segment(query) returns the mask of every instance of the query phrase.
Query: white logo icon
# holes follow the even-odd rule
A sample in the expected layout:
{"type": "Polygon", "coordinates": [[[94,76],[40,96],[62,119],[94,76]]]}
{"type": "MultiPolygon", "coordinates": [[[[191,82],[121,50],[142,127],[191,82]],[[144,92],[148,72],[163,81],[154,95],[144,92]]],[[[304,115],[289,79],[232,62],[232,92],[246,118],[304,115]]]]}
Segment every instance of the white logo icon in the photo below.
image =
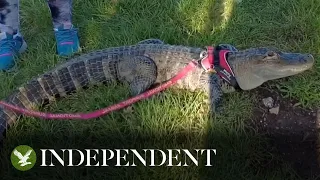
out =
{"type": "Polygon", "coordinates": [[[28,165],[28,164],[32,164],[31,162],[27,162],[27,159],[28,161],[30,155],[32,151],[33,150],[28,150],[26,154],[23,156],[20,152],[15,149],[14,151],[14,155],[18,157],[19,159],[18,165],[19,163],[21,167],[22,165],[22,167],[28,165]]]}

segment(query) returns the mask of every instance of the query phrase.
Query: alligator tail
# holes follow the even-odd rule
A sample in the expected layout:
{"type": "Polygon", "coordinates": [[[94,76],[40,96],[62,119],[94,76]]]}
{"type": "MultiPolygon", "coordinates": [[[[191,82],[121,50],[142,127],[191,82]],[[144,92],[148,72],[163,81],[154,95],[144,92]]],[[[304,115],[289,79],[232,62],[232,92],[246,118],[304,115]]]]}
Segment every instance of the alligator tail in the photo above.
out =
{"type": "MultiPolygon", "coordinates": [[[[50,71],[43,74],[38,77],[31,80],[16,90],[3,101],[19,107],[35,110],[57,99],[58,98],[65,97],[71,93],[77,91],[90,85],[105,84],[109,84],[113,82],[127,83],[130,87],[131,95],[136,95],[141,93],[148,89],[156,80],[157,72],[157,67],[153,60],[148,57],[142,56],[124,56],[123,54],[107,53],[103,53],[102,51],[98,51],[93,54],[87,54],[74,58],[50,71]]],[[[21,115],[15,112],[0,106],[0,140],[2,140],[5,132],[10,126],[16,122],[21,115]]]]}

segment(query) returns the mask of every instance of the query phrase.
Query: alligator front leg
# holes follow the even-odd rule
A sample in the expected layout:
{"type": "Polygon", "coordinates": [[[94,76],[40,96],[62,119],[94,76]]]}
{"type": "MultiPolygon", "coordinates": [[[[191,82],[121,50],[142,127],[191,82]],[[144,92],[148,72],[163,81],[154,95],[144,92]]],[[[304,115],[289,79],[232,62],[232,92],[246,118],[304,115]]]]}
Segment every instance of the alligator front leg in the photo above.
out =
{"type": "Polygon", "coordinates": [[[203,89],[208,93],[210,109],[213,113],[218,113],[216,114],[222,113],[223,109],[222,108],[222,101],[223,91],[221,87],[221,80],[219,76],[215,73],[207,73],[203,72],[203,73],[201,76],[200,82],[202,89],[203,89]]]}
{"type": "Polygon", "coordinates": [[[221,80],[219,76],[220,75],[214,74],[210,74],[209,77],[210,81],[209,82],[209,86],[210,90],[209,94],[211,105],[210,103],[211,107],[212,111],[213,111],[216,113],[222,113],[223,109],[222,106],[222,102],[223,92],[221,86],[220,87],[221,82],[220,82],[221,80]]]}

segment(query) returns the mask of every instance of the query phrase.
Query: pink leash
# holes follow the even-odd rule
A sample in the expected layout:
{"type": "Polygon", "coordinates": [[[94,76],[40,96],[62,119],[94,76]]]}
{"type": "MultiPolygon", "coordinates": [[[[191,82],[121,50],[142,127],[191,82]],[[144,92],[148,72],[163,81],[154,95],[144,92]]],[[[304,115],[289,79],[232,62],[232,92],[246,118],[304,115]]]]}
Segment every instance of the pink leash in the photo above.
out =
{"type": "Polygon", "coordinates": [[[175,76],[165,83],[153,89],[147,91],[137,96],[128,99],[117,104],[112,105],[108,107],[88,113],[73,113],[75,114],[67,113],[48,113],[36,111],[34,111],[12,105],[2,101],[0,101],[0,104],[6,107],[7,108],[19,113],[29,116],[41,118],[46,119],[66,119],[64,120],[71,119],[75,119],[86,120],[94,118],[100,117],[109,113],[123,108],[143,99],[145,99],[160,92],[161,91],[175,84],[179,80],[185,77],[190,71],[194,70],[198,63],[196,61],[192,61],[175,76]]]}

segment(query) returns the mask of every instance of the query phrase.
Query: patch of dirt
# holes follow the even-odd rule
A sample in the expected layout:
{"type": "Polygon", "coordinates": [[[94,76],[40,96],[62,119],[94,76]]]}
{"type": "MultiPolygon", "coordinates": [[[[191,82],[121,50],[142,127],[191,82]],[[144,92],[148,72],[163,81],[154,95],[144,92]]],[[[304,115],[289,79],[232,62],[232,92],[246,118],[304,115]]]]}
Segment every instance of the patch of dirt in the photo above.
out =
{"type": "Polygon", "coordinates": [[[319,135],[318,131],[319,127],[315,109],[304,109],[300,107],[295,100],[287,99],[282,97],[280,92],[263,87],[260,87],[253,91],[258,96],[257,100],[257,104],[254,110],[254,116],[251,124],[259,133],[264,135],[269,138],[271,143],[275,149],[276,153],[286,161],[289,162],[300,176],[306,178],[311,178],[320,175],[320,169],[318,157],[319,156],[318,143],[318,139],[319,135]]]}

